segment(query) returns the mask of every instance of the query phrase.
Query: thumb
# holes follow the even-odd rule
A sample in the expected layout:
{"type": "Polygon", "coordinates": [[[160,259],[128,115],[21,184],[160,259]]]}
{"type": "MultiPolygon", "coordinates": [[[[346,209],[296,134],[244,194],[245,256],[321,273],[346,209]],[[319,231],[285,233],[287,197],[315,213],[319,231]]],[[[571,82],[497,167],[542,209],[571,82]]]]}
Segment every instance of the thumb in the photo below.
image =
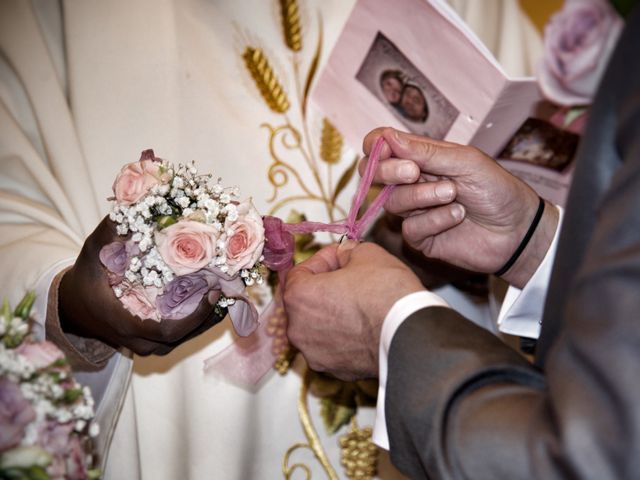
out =
{"type": "Polygon", "coordinates": [[[294,282],[300,281],[318,274],[330,272],[340,268],[337,257],[338,244],[333,244],[321,249],[311,257],[292,268],[286,276],[286,280],[285,289],[294,282]]]}
{"type": "Polygon", "coordinates": [[[358,244],[358,242],[353,240],[346,240],[337,245],[337,258],[340,269],[348,264],[351,258],[351,254],[353,250],[358,244]]]}

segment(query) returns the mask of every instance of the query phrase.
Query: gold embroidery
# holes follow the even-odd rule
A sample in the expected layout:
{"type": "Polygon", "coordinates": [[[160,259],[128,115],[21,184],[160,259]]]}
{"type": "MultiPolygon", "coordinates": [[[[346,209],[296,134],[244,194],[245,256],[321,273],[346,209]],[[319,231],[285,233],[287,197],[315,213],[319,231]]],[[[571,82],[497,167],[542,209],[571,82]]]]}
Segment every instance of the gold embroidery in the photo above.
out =
{"type": "Polygon", "coordinates": [[[298,5],[296,0],[280,0],[280,6],[283,31],[286,45],[294,52],[299,52],[302,48],[302,38],[299,12],[298,5]]]}
{"type": "Polygon", "coordinates": [[[341,463],[345,469],[346,474],[349,479],[353,479],[366,480],[371,479],[377,474],[377,461],[379,452],[376,446],[372,442],[372,429],[368,427],[360,429],[354,417],[351,422],[350,429],[348,433],[340,437],[340,443],[342,454],[341,463]]]}
{"type": "Polygon", "coordinates": [[[245,64],[251,75],[262,96],[271,110],[278,113],[283,113],[287,111],[290,105],[286,94],[263,52],[261,48],[254,48],[247,46],[243,54],[245,64]]]}
{"type": "Polygon", "coordinates": [[[296,469],[301,468],[306,472],[306,478],[311,479],[311,473],[309,468],[306,464],[296,463],[289,467],[289,460],[292,453],[299,449],[304,448],[310,449],[321,464],[330,480],[338,480],[338,476],[328,459],[325,453],[311,419],[307,400],[308,392],[312,376],[312,372],[306,369],[305,375],[298,399],[298,413],[303,430],[307,439],[308,443],[297,443],[288,449],[283,459],[283,473],[286,480],[290,480],[296,469]]]}
{"type": "Polygon", "coordinates": [[[343,144],[343,137],[330,121],[325,118],[323,121],[323,125],[321,137],[321,144],[320,153],[321,159],[330,164],[334,164],[339,162],[343,144]]]}
{"type": "MultiPolygon", "coordinates": [[[[317,72],[322,50],[323,34],[321,17],[318,15],[318,37],[316,47],[306,72],[301,72],[303,40],[299,8],[297,0],[279,0],[284,42],[293,53],[290,57],[295,95],[290,97],[286,90],[287,78],[275,69],[262,48],[255,45],[247,45],[242,56],[246,67],[267,106],[275,113],[281,115],[282,123],[277,124],[265,123],[261,125],[269,134],[268,146],[271,162],[266,175],[274,190],[268,200],[272,205],[269,214],[274,214],[294,201],[320,202],[325,208],[329,222],[346,217],[346,211],[337,204],[337,200],[353,178],[359,159],[358,155],[341,171],[337,183],[333,177],[334,169],[338,168],[343,154],[343,136],[328,119],[323,118],[318,161],[311,140],[307,110],[310,91],[317,72]],[[300,118],[300,124],[292,124],[291,118],[300,118]],[[282,188],[289,186],[287,194],[283,195],[282,188]],[[294,111],[294,104],[299,108],[299,114],[294,111]],[[301,165],[308,171],[303,172],[301,165]]],[[[351,427],[342,445],[342,463],[349,478],[366,478],[375,474],[377,463],[377,448],[370,441],[370,429],[358,430],[354,418],[358,405],[364,404],[362,390],[357,383],[349,384],[332,379],[341,399],[337,400],[328,395],[322,395],[323,419],[328,432],[333,433],[351,421],[351,427]],[[349,407],[339,408],[343,403],[349,407]]],[[[289,448],[284,455],[282,469],[285,479],[290,479],[296,471],[303,470],[309,480],[312,475],[310,467],[303,463],[290,463],[292,455],[301,448],[311,450],[330,480],[338,477],[325,452],[310,417],[307,400],[312,382],[322,382],[320,377],[306,367],[298,401],[298,414],[307,442],[299,442],[289,448]]],[[[277,314],[268,327],[274,338],[274,352],[278,357],[274,367],[281,374],[286,374],[296,353],[294,348],[281,341],[286,334],[286,316],[277,314]]],[[[296,235],[295,261],[298,262],[311,255],[320,248],[312,235],[296,235]]],[[[303,219],[305,215],[294,213],[289,222],[303,219]]]]}

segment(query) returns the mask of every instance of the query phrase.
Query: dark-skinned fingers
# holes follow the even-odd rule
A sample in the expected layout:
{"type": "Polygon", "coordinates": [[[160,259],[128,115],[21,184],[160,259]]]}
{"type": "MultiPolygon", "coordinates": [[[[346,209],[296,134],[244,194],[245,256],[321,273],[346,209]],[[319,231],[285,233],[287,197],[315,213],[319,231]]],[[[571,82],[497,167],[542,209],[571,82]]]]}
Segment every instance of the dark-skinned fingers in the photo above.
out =
{"type": "Polygon", "coordinates": [[[401,215],[405,216],[413,211],[444,205],[453,201],[455,197],[456,191],[455,185],[449,181],[440,181],[436,182],[427,182],[397,186],[394,190],[385,204],[385,210],[393,214],[401,215]]]}
{"type": "Polygon", "coordinates": [[[157,354],[158,350],[163,348],[165,346],[163,344],[142,339],[138,338],[133,339],[131,338],[123,338],[120,344],[132,351],[136,354],[142,356],[148,356],[153,354],[157,354]]]}
{"type": "Polygon", "coordinates": [[[409,217],[404,220],[402,226],[402,231],[404,239],[412,246],[418,246],[426,238],[435,236],[454,227],[463,221],[465,215],[465,211],[463,206],[457,203],[452,203],[447,205],[431,209],[423,214],[409,217]]]}
{"type": "MultiPolygon", "coordinates": [[[[209,313],[204,316],[204,320],[195,328],[189,331],[183,336],[173,341],[167,342],[169,347],[171,347],[167,352],[185,342],[200,335],[219,323],[224,319],[226,315],[221,315],[217,314],[214,308],[209,305],[209,313]]],[[[205,296],[204,302],[208,305],[205,296]]]]}

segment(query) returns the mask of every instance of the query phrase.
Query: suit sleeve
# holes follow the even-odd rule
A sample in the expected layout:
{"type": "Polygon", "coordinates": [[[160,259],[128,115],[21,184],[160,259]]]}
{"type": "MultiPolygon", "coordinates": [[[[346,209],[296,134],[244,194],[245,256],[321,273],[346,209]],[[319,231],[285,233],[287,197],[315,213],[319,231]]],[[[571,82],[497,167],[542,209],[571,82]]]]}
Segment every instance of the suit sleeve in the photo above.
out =
{"type": "MultiPolygon", "coordinates": [[[[623,34],[595,104],[587,142],[608,145],[606,149],[581,148],[579,163],[596,152],[610,151],[608,158],[598,158],[590,177],[606,184],[602,191],[591,190],[583,194],[596,198],[593,227],[587,232],[584,251],[568,282],[562,284],[562,304],[552,336],[540,339],[548,342],[542,370],[530,365],[524,358],[452,310],[434,307],[416,312],[401,325],[393,339],[390,350],[386,398],[386,415],[392,461],[412,478],[499,479],[637,479],[640,471],[640,380],[640,201],[640,68],[635,60],[635,47],[640,39],[640,11],[636,9],[623,34]],[[602,168],[611,158],[615,169],[602,168]]],[[[582,232],[566,230],[573,225],[564,221],[561,244],[582,232]]],[[[581,204],[568,204],[567,215],[581,204]]],[[[547,301],[545,325],[551,308],[547,301]]]]}

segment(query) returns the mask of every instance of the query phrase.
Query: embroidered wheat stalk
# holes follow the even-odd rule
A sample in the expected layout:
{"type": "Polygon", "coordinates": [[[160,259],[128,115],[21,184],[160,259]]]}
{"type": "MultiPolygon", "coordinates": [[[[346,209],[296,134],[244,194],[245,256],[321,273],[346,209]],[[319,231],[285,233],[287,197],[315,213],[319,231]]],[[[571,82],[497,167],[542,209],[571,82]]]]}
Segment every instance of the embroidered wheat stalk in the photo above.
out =
{"type": "Polygon", "coordinates": [[[326,163],[333,164],[338,163],[340,159],[343,143],[343,139],[341,134],[327,118],[323,119],[323,124],[321,138],[320,156],[326,163]]]}
{"type": "Polygon", "coordinates": [[[245,64],[261,94],[270,108],[275,112],[280,113],[286,112],[290,106],[288,97],[275,74],[263,52],[260,48],[247,47],[243,53],[243,57],[245,64]]]}
{"type": "Polygon", "coordinates": [[[298,53],[302,48],[302,36],[301,31],[300,16],[297,1],[295,0],[279,0],[282,20],[283,31],[286,45],[293,51],[298,53]]]}

